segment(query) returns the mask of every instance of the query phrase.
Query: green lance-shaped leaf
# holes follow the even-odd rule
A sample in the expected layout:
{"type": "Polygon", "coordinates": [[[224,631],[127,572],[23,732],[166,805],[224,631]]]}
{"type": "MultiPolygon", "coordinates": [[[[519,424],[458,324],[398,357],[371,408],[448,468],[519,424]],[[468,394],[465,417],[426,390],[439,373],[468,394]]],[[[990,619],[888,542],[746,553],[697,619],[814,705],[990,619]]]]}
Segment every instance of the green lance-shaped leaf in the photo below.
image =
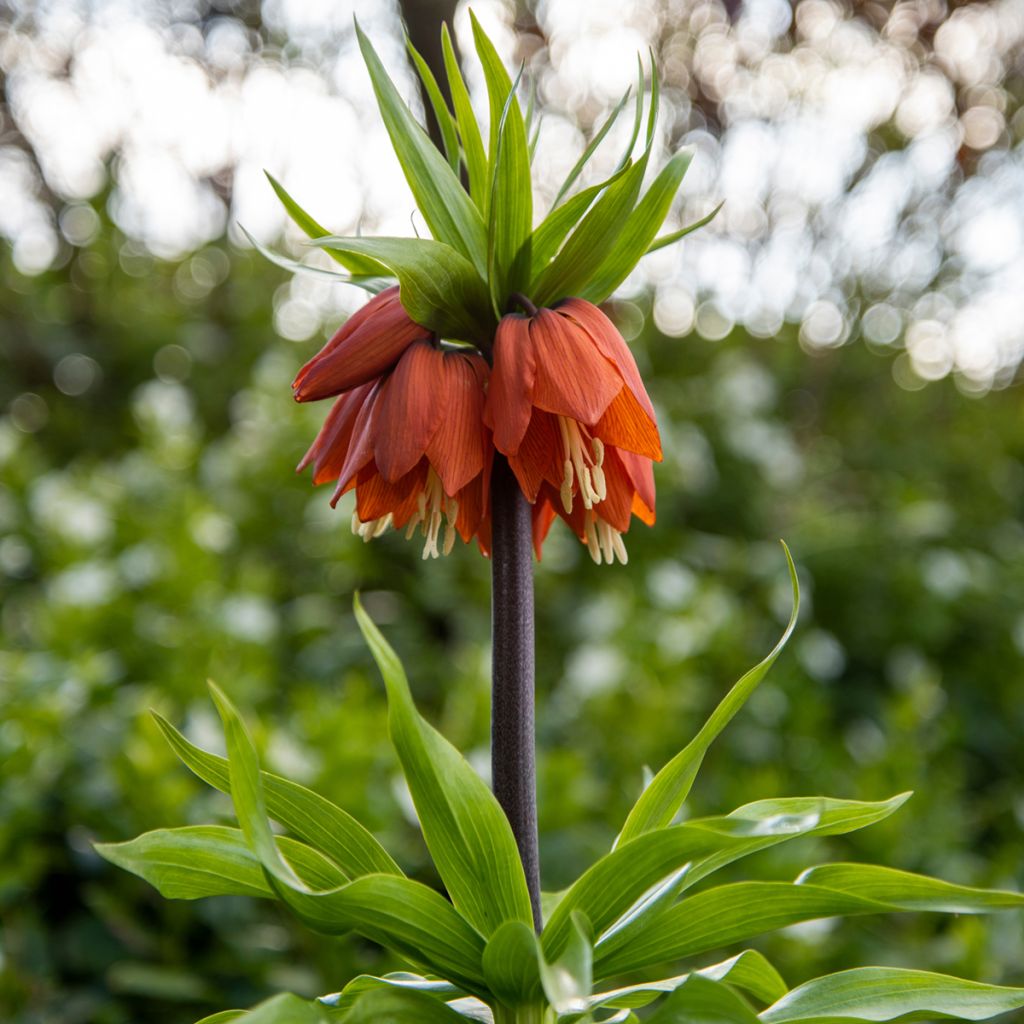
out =
{"type": "MultiPolygon", "coordinates": [[[[597,947],[597,957],[604,973],[617,973],[725,946],[771,930],[822,917],[910,911],[984,913],[1024,905],[1020,894],[967,888],[916,875],[906,875],[906,889],[901,889],[887,870],[865,866],[857,873],[852,865],[839,865],[828,885],[809,883],[807,873],[792,884],[776,882],[742,882],[706,890],[664,911],[643,930],[624,937],[621,932],[597,947]]],[[[817,879],[830,877],[826,864],[817,879]]]]}
{"type": "MultiPolygon", "coordinates": [[[[379,873],[403,875],[402,871],[374,836],[349,814],[325,798],[295,783],[267,772],[261,772],[261,778],[268,814],[294,834],[327,856],[350,878],[379,873]]],[[[226,759],[203,750],[189,741],[164,718],[154,712],[154,718],[174,752],[191,771],[212,787],[230,795],[231,791],[229,763],[226,759]]]]}
{"type": "Polygon", "coordinates": [[[487,159],[478,123],[472,109],[469,93],[457,61],[447,24],[441,24],[442,46],[446,72],[469,181],[470,195],[483,216],[487,216],[490,194],[490,178],[487,159]]]}
{"type": "Polygon", "coordinates": [[[368,38],[356,24],[358,42],[372,82],[382,117],[412,193],[425,220],[436,239],[450,246],[470,261],[482,277],[487,272],[485,223],[455,173],[401,98],[368,38]]]}
{"type": "MultiPolygon", "coordinates": [[[[376,294],[394,283],[393,277],[369,276],[357,276],[350,274],[344,274],[325,268],[299,262],[276,252],[261,243],[243,226],[239,225],[240,229],[254,248],[268,261],[292,273],[303,273],[328,279],[335,282],[357,286],[372,294],[376,294]]],[[[384,274],[390,273],[382,265],[378,265],[384,274]]]]}
{"type": "MultiPolygon", "coordinates": [[[[331,233],[305,211],[273,176],[268,171],[264,171],[269,182],[282,204],[296,225],[311,238],[319,238],[331,233]]],[[[388,274],[385,267],[368,257],[358,254],[327,250],[329,256],[344,267],[356,278],[365,277],[373,278],[388,274]]]]}
{"type": "Polygon", "coordinates": [[[402,306],[414,321],[444,337],[469,341],[491,338],[495,324],[487,287],[470,262],[449,246],[436,240],[390,237],[362,238],[330,236],[312,242],[319,247],[332,247],[371,255],[389,268],[399,282],[402,306]]]}
{"type": "MultiPolygon", "coordinates": [[[[154,830],[124,843],[96,844],[95,849],[106,859],[146,880],[167,899],[194,899],[218,895],[274,896],[258,860],[249,848],[240,830],[221,826],[191,826],[183,828],[154,830]]],[[[292,863],[298,864],[302,876],[321,886],[338,886],[348,879],[335,864],[313,849],[286,837],[275,837],[279,850],[292,863]]]]}
{"type": "Polygon", "coordinates": [[[654,252],[681,239],[691,233],[705,226],[715,218],[724,205],[722,200],[710,213],[694,222],[678,230],[657,238],[651,243],[646,251],[650,253],[654,252]]]}
{"type": "Polygon", "coordinates": [[[346,1011],[366,992],[384,988],[412,989],[426,993],[438,1000],[444,1002],[464,996],[464,992],[447,980],[437,980],[406,972],[394,972],[383,976],[359,975],[347,983],[342,991],[321,997],[322,1002],[340,1011],[346,1011]]]}
{"type": "Polygon", "coordinates": [[[945,1018],[977,1021],[1024,1007],[1024,988],[996,986],[923,971],[883,967],[868,967],[844,971],[814,979],[794,989],[759,1015],[763,1024],[789,1024],[797,1022],[871,1022],[931,1020],[945,1018]]]}
{"type": "Polygon", "coordinates": [[[516,93],[519,77],[513,82],[505,69],[497,52],[470,10],[475,46],[483,67],[490,107],[489,165],[491,174],[488,213],[488,246],[491,293],[499,314],[507,293],[525,287],[529,266],[529,250],[521,251],[532,229],[532,187],[529,150],[525,125],[516,93]]]}
{"type": "Polygon", "coordinates": [[[695,974],[689,978],[667,998],[647,1020],[647,1024],[758,1024],[758,1018],[751,1007],[735,990],[725,983],[695,974]]]}
{"type": "Polygon", "coordinates": [[[527,885],[512,830],[493,793],[454,747],[417,713],[400,660],[356,599],[355,610],[357,621],[385,681],[388,697],[390,734],[401,761],[430,853],[456,908],[486,938],[507,920],[517,920],[532,925],[532,913],[527,885]]]}
{"type": "Polygon", "coordinates": [[[281,855],[269,826],[255,747],[236,709],[222,692],[211,684],[211,691],[223,722],[229,758],[232,797],[245,840],[260,862],[273,889],[310,928],[330,934],[353,930],[477,992],[483,987],[480,964],[484,944],[470,925],[438,893],[412,880],[391,875],[367,875],[333,889],[318,889],[298,873],[299,866],[281,855]]]}
{"type": "Polygon", "coordinates": [[[720,703],[693,740],[662,769],[645,789],[629,814],[616,843],[621,844],[645,832],[666,826],[684,803],[705,755],[711,744],[740,709],[761,682],[781,652],[793,632],[799,612],[799,584],[795,565],[788,547],[782,542],[790,574],[793,594],[792,612],[788,623],[779,641],[765,659],[743,676],[720,703]]]}
{"type": "Polygon", "coordinates": [[[416,49],[411,40],[407,38],[406,45],[426,92],[441,133],[445,154],[454,173],[459,175],[461,164],[457,125],[445,101],[433,72],[423,57],[416,49]]]}
{"type": "Polygon", "coordinates": [[[649,149],[611,185],[584,216],[553,260],[539,271],[529,289],[532,300],[539,305],[548,305],[563,298],[579,294],[603,260],[610,247],[614,245],[638,197],[649,157],[649,149]]]}
{"type": "Polygon", "coordinates": [[[583,170],[613,126],[621,113],[629,97],[631,89],[627,89],[622,98],[594,135],[577,162],[573,167],[562,184],[552,203],[552,210],[556,209],[578,179],[583,170]]]}
{"type": "Polygon", "coordinates": [[[551,913],[543,934],[544,948],[550,956],[559,952],[568,935],[568,918],[574,910],[582,910],[590,920],[601,944],[614,934],[626,930],[625,941],[632,928],[643,929],[647,922],[686,888],[725,865],[769,847],[804,836],[844,834],[871,825],[890,815],[903,804],[910,794],[901,794],[886,801],[872,802],[837,800],[817,797],[759,801],[744,806],[728,815],[694,820],[681,825],[649,832],[615,849],[592,866],[574,883],[551,913]]]}
{"type": "Polygon", "coordinates": [[[593,985],[593,934],[591,926],[585,915],[577,911],[572,914],[569,940],[557,960],[550,962],[541,954],[539,963],[541,982],[548,1001],[559,1014],[585,1013],[593,985]]]}
{"type": "Polygon", "coordinates": [[[647,192],[628,218],[613,247],[609,249],[603,261],[579,296],[595,303],[603,301],[619,286],[645,254],[665,219],[693,156],[691,151],[676,153],[658,175],[647,192]]]}
{"type": "Polygon", "coordinates": [[[341,1019],[340,1015],[317,1001],[305,1000],[291,994],[280,994],[269,999],[247,1011],[226,1011],[203,1019],[197,1024],[225,1024],[229,1021],[237,1021],[241,1024],[324,1024],[341,1019]]]}
{"type": "Polygon", "coordinates": [[[661,995],[674,991],[694,976],[725,983],[748,992],[760,1002],[771,1003],[782,997],[788,989],[781,976],[762,954],[754,950],[747,950],[725,961],[671,978],[640,983],[592,995],[587,1001],[588,1011],[601,1007],[614,1008],[636,1008],[648,1005],[661,995]]]}
{"type": "Polygon", "coordinates": [[[344,1019],[349,1024],[466,1024],[466,1018],[428,994],[411,989],[381,988],[368,992],[358,999],[344,1019]]]}
{"type": "Polygon", "coordinates": [[[509,1007],[516,1007],[538,1002],[541,993],[540,956],[537,937],[532,927],[520,921],[507,921],[496,930],[488,940],[483,957],[483,968],[488,987],[501,1003],[509,1007]]]}
{"type": "Polygon", "coordinates": [[[931,877],[872,864],[832,863],[807,869],[796,879],[796,884],[809,884],[852,893],[891,904],[898,904],[900,909],[959,914],[973,914],[1003,910],[1024,908],[1024,894],[1012,891],[986,889],[959,885],[931,877]]]}
{"type": "Polygon", "coordinates": [[[567,234],[580,220],[600,193],[620,178],[627,170],[622,169],[603,181],[581,191],[550,212],[529,238],[529,252],[532,276],[536,277],[542,269],[548,265],[562,244],[567,234]]]}

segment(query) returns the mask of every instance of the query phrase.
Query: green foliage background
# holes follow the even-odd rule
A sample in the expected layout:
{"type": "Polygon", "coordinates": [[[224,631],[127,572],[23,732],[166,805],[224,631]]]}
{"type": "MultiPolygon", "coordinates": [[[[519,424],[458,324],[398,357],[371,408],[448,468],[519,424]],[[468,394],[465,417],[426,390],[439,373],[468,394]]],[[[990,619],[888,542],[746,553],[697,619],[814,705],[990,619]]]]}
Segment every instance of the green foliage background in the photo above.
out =
{"type": "MultiPolygon", "coordinates": [[[[152,827],[231,819],[231,806],[180,768],[145,712],[154,706],[205,746],[220,747],[204,680],[214,678],[251,714],[268,766],[320,789],[371,827],[414,875],[432,880],[385,732],[384,693],[350,615],[355,588],[406,660],[420,707],[482,767],[487,764],[489,565],[471,548],[424,566],[418,546],[391,535],[367,546],[348,532],[348,514],[292,473],[324,410],[293,405],[287,382],[315,344],[280,341],[270,329],[270,297],[285,275],[252,254],[215,246],[177,265],[152,260],[106,225],[97,240],[42,277],[22,278],[4,256],[2,278],[0,455],[3,613],[0,823],[1,1017],[12,1022],[188,1021],[225,1005],[247,1005],[281,987],[309,994],[336,989],[355,971],[387,969],[378,949],[308,936],[277,906],[235,899],[176,904],[97,858],[89,842],[124,839],[152,827]],[[103,377],[77,398],[53,386],[53,367],[72,351],[95,358],[103,377]],[[16,414],[11,401],[29,391],[46,403],[16,414]]],[[[608,846],[640,787],[642,765],[659,766],[688,738],[728,684],[770,647],[788,612],[788,581],[776,537],[787,538],[800,568],[806,607],[791,648],[713,753],[690,802],[694,813],[716,813],[760,797],[819,793],[875,800],[912,787],[917,795],[897,817],[854,837],[765,854],[755,862],[766,877],[791,878],[799,866],[833,856],[870,859],[971,884],[1020,887],[1024,713],[1020,700],[1024,643],[1024,445],[1018,388],[967,399],[948,381],[907,392],[892,380],[893,353],[857,340],[841,349],[809,356],[788,329],[770,342],[735,331],[723,341],[660,336],[645,317],[634,347],[660,413],[667,460],[658,470],[659,524],[629,533],[629,567],[594,567],[577,541],[557,525],[537,574],[541,836],[545,888],[559,888],[608,846]]],[[[761,943],[790,981],[865,962],[924,967],[1020,984],[1024,949],[1019,915],[983,921],[910,917],[802,927],[761,943]]],[[[623,323],[640,324],[637,307],[618,307],[623,323]]]]}

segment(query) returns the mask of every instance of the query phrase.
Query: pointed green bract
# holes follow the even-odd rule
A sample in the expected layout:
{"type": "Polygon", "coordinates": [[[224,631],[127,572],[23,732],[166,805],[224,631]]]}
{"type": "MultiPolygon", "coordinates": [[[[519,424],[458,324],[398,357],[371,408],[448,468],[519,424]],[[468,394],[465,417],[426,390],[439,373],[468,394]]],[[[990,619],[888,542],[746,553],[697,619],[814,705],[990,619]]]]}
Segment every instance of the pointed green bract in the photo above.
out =
{"type": "Polygon", "coordinates": [[[457,176],[408,109],[385,70],[373,46],[357,24],[356,31],[359,45],[369,72],[381,114],[409,186],[421,212],[436,239],[452,247],[471,262],[481,276],[487,274],[485,226],[479,212],[465,192],[457,176]]]}
{"type": "Polygon", "coordinates": [[[420,717],[414,706],[401,662],[356,598],[355,616],[385,682],[388,697],[390,734],[401,761],[430,853],[457,910],[486,938],[508,919],[533,925],[530,899],[517,847],[508,821],[492,792],[460,754],[445,738],[420,717]]]}
{"type": "Polygon", "coordinates": [[[929,972],[882,967],[867,967],[840,972],[815,979],[794,989],[760,1015],[763,1024],[793,1024],[799,1022],[854,1021],[874,1022],[926,1020],[940,1018],[979,1020],[1024,1007],[1024,988],[990,985],[929,972]]]}
{"type": "Polygon", "coordinates": [[[486,216],[490,193],[490,179],[487,159],[478,124],[472,109],[469,93],[457,61],[447,25],[442,24],[442,46],[447,76],[469,181],[470,195],[481,213],[486,216]]]}
{"type": "Polygon", "coordinates": [[[601,263],[610,246],[614,245],[638,197],[649,157],[649,150],[611,185],[584,216],[554,259],[540,271],[530,287],[531,297],[537,305],[549,305],[565,297],[575,295],[585,288],[592,274],[601,263]]]}
{"type": "Polygon", "coordinates": [[[421,55],[412,44],[411,40],[406,39],[407,48],[426,92],[441,133],[445,152],[450,166],[457,176],[460,171],[461,163],[457,125],[445,101],[432,70],[421,55]]]}
{"type": "MultiPolygon", "coordinates": [[[[320,238],[330,233],[298,204],[273,175],[264,170],[264,173],[282,204],[296,225],[311,238],[320,238]]],[[[328,250],[328,255],[344,267],[356,278],[363,277],[369,278],[378,277],[387,273],[387,269],[372,259],[359,254],[328,250]]]]}
{"type": "Polygon", "coordinates": [[[652,253],[677,241],[711,222],[717,215],[724,205],[724,201],[713,208],[711,212],[704,217],[672,233],[656,238],[649,246],[646,252],[652,253]]]}
{"type": "Polygon", "coordinates": [[[627,89],[622,98],[594,135],[577,162],[570,171],[561,186],[552,203],[552,209],[556,209],[578,179],[580,175],[620,115],[629,97],[631,90],[627,89]]]}
{"type": "Polygon", "coordinates": [[[387,266],[399,281],[401,302],[405,310],[416,323],[442,336],[467,341],[477,341],[491,336],[495,323],[486,286],[469,261],[448,245],[434,240],[386,237],[354,238],[328,236],[313,242],[319,247],[332,247],[371,255],[387,266]]]}
{"type": "Polygon", "coordinates": [[[488,263],[491,296],[499,316],[504,312],[501,306],[508,294],[525,286],[529,267],[529,249],[523,252],[532,228],[532,190],[529,149],[525,125],[516,93],[519,77],[512,81],[493,46],[470,10],[474,41],[483,69],[488,92],[491,120],[490,129],[489,162],[491,175],[488,211],[488,263]]]}
{"type": "Polygon", "coordinates": [[[665,219],[693,156],[692,152],[684,151],[677,154],[667,163],[627,220],[615,243],[581,292],[581,297],[596,303],[603,301],[623,282],[646,252],[665,219]]]}
{"type": "Polygon", "coordinates": [[[795,565],[787,546],[783,543],[793,591],[793,604],[790,619],[780,639],[767,657],[742,677],[721,702],[690,744],[658,772],[630,812],[617,842],[623,843],[649,830],[666,826],[684,803],[704,757],[711,744],[759,685],[783,649],[795,627],[799,611],[799,584],[795,565]]]}

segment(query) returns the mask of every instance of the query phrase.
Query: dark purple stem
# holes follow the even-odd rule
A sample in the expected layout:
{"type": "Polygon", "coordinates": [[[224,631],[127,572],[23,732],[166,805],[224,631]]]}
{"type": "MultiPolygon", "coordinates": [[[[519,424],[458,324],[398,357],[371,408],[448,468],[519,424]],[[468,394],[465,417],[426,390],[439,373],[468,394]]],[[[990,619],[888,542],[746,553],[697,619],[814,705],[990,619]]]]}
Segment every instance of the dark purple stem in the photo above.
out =
{"type": "Polygon", "coordinates": [[[535,762],[534,688],[534,620],[531,510],[505,458],[499,454],[495,458],[491,483],[492,519],[492,779],[494,792],[508,818],[516,840],[529,889],[535,926],[539,932],[541,925],[535,762]]]}

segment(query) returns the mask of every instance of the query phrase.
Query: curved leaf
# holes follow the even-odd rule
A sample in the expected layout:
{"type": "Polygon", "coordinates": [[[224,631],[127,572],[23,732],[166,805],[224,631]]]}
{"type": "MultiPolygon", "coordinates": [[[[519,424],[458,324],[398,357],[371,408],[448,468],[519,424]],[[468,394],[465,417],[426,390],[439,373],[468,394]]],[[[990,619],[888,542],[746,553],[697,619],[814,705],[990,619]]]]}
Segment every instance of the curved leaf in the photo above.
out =
{"type": "Polygon", "coordinates": [[[433,72],[428,64],[412,43],[411,39],[407,38],[406,45],[427,95],[440,130],[446,156],[454,174],[459,175],[461,165],[457,127],[454,119],[445,101],[433,72]]]}
{"type": "Polygon", "coordinates": [[[649,246],[646,252],[651,253],[677,241],[711,222],[717,215],[724,205],[724,200],[708,214],[694,222],[678,230],[655,239],[649,246]]]}
{"type": "Polygon", "coordinates": [[[465,995],[462,991],[449,981],[428,979],[422,976],[403,972],[395,972],[380,977],[369,975],[359,975],[347,983],[341,992],[321,997],[321,1002],[343,1011],[349,1009],[361,995],[367,992],[381,988],[409,988],[426,993],[444,1002],[465,995]]]}
{"type": "Polygon", "coordinates": [[[356,599],[355,616],[386,684],[389,707],[389,726],[422,826],[424,837],[438,870],[455,906],[484,937],[490,936],[504,921],[517,920],[531,926],[533,921],[529,893],[512,830],[494,795],[459,752],[417,713],[400,660],[356,599]]]}
{"type": "MultiPolygon", "coordinates": [[[[296,225],[311,238],[323,237],[330,232],[305,211],[273,176],[266,169],[264,173],[277,196],[296,225]]],[[[343,266],[353,275],[357,277],[371,278],[386,274],[386,268],[370,258],[360,255],[327,250],[330,257],[343,266]]],[[[248,232],[243,228],[247,236],[251,238],[248,232]]]]}
{"type": "Polygon", "coordinates": [[[259,859],[275,892],[312,928],[330,934],[353,930],[478,992],[482,981],[480,964],[484,944],[474,930],[442,896],[418,882],[392,875],[367,875],[333,889],[318,889],[309,884],[276,846],[266,814],[260,774],[252,741],[235,707],[219,689],[209,685],[224,725],[230,765],[232,798],[246,842],[259,859]]]}
{"type": "Polygon", "coordinates": [[[472,109],[469,93],[457,61],[447,24],[443,23],[441,28],[443,56],[456,120],[462,145],[472,199],[483,215],[486,216],[490,193],[490,185],[487,160],[478,124],[472,109]]]}
{"type": "Polygon", "coordinates": [[[465,1018],[441,1002],[424,993],[412,989],[380,988],[368,992],[359,999],[345,1017],[347,1024],[465,1024],[465,1018]]]}
{"type": "MultiPolygon", "coordinates": [[[[219,895],[244,895],[273,898],[274,894],[267,882],[259,861],[250,850],[240,830],[221,826],[191,826],[180,828],[149,831],[128,842],[108,844],[95,844],[95,848],[104,858],[146,880],[167,899],[193,899],[219,895]]],[[[335,864],[311,848],[286,837],[275,837],[282,855],[297,866],[302,877],[320,886],[337,886],[347,879],[335,864]]]]}
{"type": "Polygon", "coordinates": [[[647,831],[667,826],[684,802],[709,747],[761,682],[781,652],[793,632],[799,612],[799,584],[795,566],[788,547],[782,542],[789,570],[793,593],[793,605],[789,621],[779,641],[767,656],[737,682],[715,710],[693,740],[662,769],[645,789],[629,814],[617,841],[621,844],[647,831]]]}
{"type": "Polygon", "coordinates": [[[860,1021],[879,1022],[896,1020],[905,1021],[941,1018],[979,1020],[1024,1007],[1024,988],[996,986],[928,972],[894,968],[868,967],[849,970],[814,979],[794,989],[760,1015],[760,1020],[766,1024],[787,1024],[791,1022],[860,1021]]]}
{"type": "Polygon", "coordinates": [[[481,276],[487,273],[485,225],[478,211],[463,188],[458,178],[422,127],[415,119],[388,76],[374,48],[357,23],[356,30],[359,46],[371,78],[381,114],[413,196],[435,239],[452,247],[472,264],[481,276]]]}
{"type": "Polygon", "coordinates": [[[402,306],[414,321],[442,336],[469,341],[490,340],[495,323],[486,286],[470,262],[448,245],[435,240],[391,237],[359,238],[329,236],[313,241],[315,246],[371,255],[389,268],[399,281],[402,306]]]}
{"type": "Polygon", "coordinates": [[[544,949],[550,954],[557,953],[567,937],[567,920],[573,910],[582,910],[594,926],[600,945],[619,931],[644,927],[644,922],[686,888],[729,863],[769,847],[804,836],[844,834],[875,823],[895,812],[909,796],[902,794],[882,802],[847,801],[813,797],[758,801],[740,808],[726,816],[701,819],[647,833],[618,847],[593,865],[571,887],[552,912],[543,934],[544,949]]]}
{"type": "Polygon", "coordinates": [[[787,993],[787,986],[776,970],[762,954],[754,950],[748,950],[720,963],[671,978],[641,983],[593,995],[587,1002],[589,1011],[599,1007],[622,1008],[635,1008],[645,1006],[663,994],[674,991],[691,978],[697,976],[743,989],[765,1004],[774,1002],[787,993]]]}
{"type": "Polygon", "coordinates": [[[742,997],[726,984],[694,974],[689,978],[667,998],[647,1020],[647,1024],[758,1024],[758,1017],[742,997]]]}
{"type": "Polygon", "coordinates": [[[833,863],[807,869],[796,879],[796,884],[809,884],[852,893],[898,906],[902,909],[959,914],[974,914],[1024,907],[1024,894],[1005,890],[994,890],[963,886],[926,876],[871,864],[833,863]]]}
{"type": "Polygon", "coordinates": [[[536,1002],[541,992],[541,980],[539,964],[539,949],[536,934],[530,926],[520,921],[507,921],[493,933],[487,943],[483,957],[483,970],[489,989],[505,1006],[514,1007],[536,1002]]]}
{"type": "Polygon", "coordinates": [[[629,217],[611,248],[579,296],[598,304],[608,297],[626,278],[645,254],[663,223],[693,157],[692,151],[683,151],[674,155],[660,172],[629,217]]]}
{"type": "MultiPolygon", "coordinates": [[[[380,873],[402,875],[402,871],[378,841],[354,818],[325,798],[295,783],[267,772],[260,772],[268,814],[291,832],[328,856],[349,877],[380,873]]],[[[154,712],[153,716],[174,752],[191,771],[213,788],[230,795],[231,791],[229,765],[226,759],[203,750],[189,741],[163,717],[154,712]]]]}

